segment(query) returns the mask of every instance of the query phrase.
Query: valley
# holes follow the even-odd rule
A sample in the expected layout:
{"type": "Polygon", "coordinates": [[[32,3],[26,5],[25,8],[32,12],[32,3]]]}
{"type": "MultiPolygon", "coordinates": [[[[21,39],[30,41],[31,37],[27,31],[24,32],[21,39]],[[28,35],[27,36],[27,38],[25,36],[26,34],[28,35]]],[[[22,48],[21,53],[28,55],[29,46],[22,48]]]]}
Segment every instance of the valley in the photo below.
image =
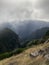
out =
{"type": "Polygon", "coordinates": [[[42,23],[44,24],[40,23],[41,25],[45,24],[44,27],[40,26],[42,27],[33,30],[30,28],[33,28],[30,23],[28,24],[27,22],[27,25],[25,24],[27,27],[24,26],[24,28],[18,29],[19,31],[18,30],[16,34],[16,29],[15,31],[16,27],[14,30],[12,28],[6,27],[4,29],[0,30],[0,65],[48,65],[49,63],[49,26],[48,26],[44,23],[42,23]],[[29,26],[30,29],[28,29],[29,26]],[[19,34],[20,32],[20,36],[19,34]]]}

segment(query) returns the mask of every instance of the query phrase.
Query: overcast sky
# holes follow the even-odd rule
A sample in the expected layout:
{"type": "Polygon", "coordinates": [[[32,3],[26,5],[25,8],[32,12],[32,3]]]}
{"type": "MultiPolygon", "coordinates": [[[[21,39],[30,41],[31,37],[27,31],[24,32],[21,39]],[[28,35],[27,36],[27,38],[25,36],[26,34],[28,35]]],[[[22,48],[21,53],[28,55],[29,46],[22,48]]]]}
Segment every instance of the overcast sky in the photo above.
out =
{"type": "Polygon", "coordinates": [[[27,20],[25,19],[30,20],[44,20],[49,21],[49,0],[0,0],[0,23],[7,22],[11,22],[16,21],[17,22],[19,20],[27,20]]]}

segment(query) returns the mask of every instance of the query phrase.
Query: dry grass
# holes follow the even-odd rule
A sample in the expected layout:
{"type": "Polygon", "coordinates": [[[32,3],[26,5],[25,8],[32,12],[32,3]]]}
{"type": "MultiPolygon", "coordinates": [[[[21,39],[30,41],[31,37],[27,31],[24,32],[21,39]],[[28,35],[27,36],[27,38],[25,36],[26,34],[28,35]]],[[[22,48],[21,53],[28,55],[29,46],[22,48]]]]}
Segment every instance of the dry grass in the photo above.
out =
{"type": "Polygon", "coordinates": [[[39,56],[35,58],[31,58],[30,55],[31,52],[35,52],[37,50],[48,47],[49,45],[49,43],[45,44],[41,44],[33,47],[26,50],[22,53],[16,56],[13,56],[9,58],[5,59],[1,61],[0,60],[0,65],[47,65],[45,63],[46,59],[41,56],[39,56]]]}

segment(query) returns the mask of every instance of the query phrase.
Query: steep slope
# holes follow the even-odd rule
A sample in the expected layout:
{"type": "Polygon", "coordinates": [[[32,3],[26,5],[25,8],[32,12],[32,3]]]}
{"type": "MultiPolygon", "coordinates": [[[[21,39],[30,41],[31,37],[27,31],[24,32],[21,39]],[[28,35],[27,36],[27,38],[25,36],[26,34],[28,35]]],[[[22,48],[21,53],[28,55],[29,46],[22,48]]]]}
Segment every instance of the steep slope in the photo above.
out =
{"type": "Polygon", "coordinates": [[[43,27],[45,28],[41,28],[35,31],[29,36],[28,37],[29,40],[35,39],[39,39],[43,37],[43,35],[44,37],[46,33],[49,29],[49,27],[43,27]]]}
{"type": "Polygon", "coordinates": [[[18,35],[10,29],[8,28],[6,28],[1,31],[0,32],[0,53],[6,52],[14,50],[14,49],[19,47],[20,46],[19,39],[18,35]]]}
{"type": "Polygon", "coordinates": [[[48,39],[49,37],[49,31],[48,29],[44,37],[46,39],[48,39]]]}
{"type": "MultiPolygon", "coordinates": [[[[26,39],[30,34],[38,29],[45,27],[49,27],[49,22],[42,21],[38,20],[23,20],[25,21],[21,21],[18,23],[17,21],[10,23],[4,23],[4,27],[6,27],[10,28],[18,34],[21,39],[21,41],[27,40],[26,39]]],[[[2,27],[3,27],[3,26],[2,25],[2,27]]]]}
{"type": "MultiPolygon", "coordinates": [[[[20,54],[15,56],[13,56],[11,57],[0,61],[0,65],[49,65],[49,39],[47,37],[48,40],[47,39],[43,44],[39,43],[39,45],[35,45],[30,47],[26,50],[20,54]],[[38,51],[39,54],[40,52],[40,54],[34,57],[32,54],[32,56],[30,55],[31,53],[36,55],[38,51]],[[35,54],[35,52],[36,52],[36,53],[35,54]]],[[[45,35],[45,37],[49,36],[49,31],[49,30],[48,30],[45,35]]]]}
{"type": "Polygon", "coordinates": [[[5,59],[1,61],[0,60],[0,65],[48,65],[48,60],[41,55],[38,56],[34,58],[30,56],[30,53],[35,53],[33,52],[37,51],[41,49],[44,49],[48,47],[49,47],[49,42],[46,44],[41,44],[30,48],[26,50],[22,53],[16,56],[14,56],[10,58],[5,59]]]}
{"type": "MultiPolygon", "coordinates": [[[[15,29],[17,28],[13,29],[15,30],[15,32],[17,32],[20,37],[22,41],[26,40],[27,37],[33,32],[41,28],[45,27],[49,27],[49,23],[48,22],[40,21],[33,21],[35,20],[31,21],[33,20],[26,21],[26,20],[22,22],[23,23],[18,26],[18,30],[17,31],[15,29]]],[[[15,26],[16,28],[16,23],[15,26]]]]}

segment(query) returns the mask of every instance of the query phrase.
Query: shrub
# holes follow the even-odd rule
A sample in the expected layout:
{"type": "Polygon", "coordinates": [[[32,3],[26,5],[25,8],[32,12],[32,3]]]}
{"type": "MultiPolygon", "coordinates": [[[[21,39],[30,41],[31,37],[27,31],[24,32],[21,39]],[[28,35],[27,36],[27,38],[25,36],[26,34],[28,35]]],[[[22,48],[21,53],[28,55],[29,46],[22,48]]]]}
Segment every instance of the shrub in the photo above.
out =
{"type": "Polygon", "coordinates": [[[0,60],[2,60],[2,59],[10,57],[10,54],[8,53],[2,53],[4,54],[0,54],[0,60]]]}
{"type": "Polygon", "coordinates": [[[11,52],[4,53],[0,54],[0,60],[2,60],[2,59],[11,57],[13,55],[19,54],[25,50],[25,48],[19,48],[11,52]]]}

